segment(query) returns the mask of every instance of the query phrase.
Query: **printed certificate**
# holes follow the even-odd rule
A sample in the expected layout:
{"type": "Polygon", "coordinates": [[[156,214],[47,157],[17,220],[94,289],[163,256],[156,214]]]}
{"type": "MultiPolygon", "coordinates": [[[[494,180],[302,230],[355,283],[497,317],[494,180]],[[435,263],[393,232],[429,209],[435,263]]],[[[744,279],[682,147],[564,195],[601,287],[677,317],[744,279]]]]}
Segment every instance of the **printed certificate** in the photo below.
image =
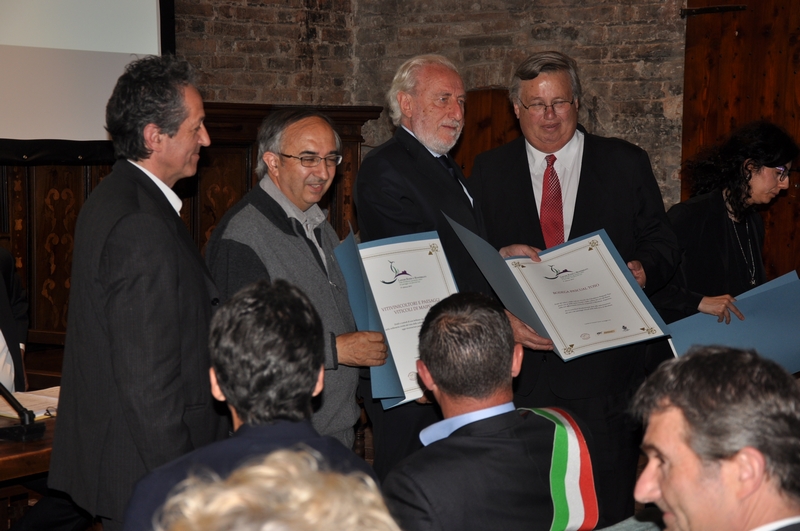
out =
{"type": "Polygon", "coordinates": [[[528,257],[508,258],[506,262],[562,358],[566,360],[583,355],[664,335],[663,326],[653,315],[658,315],[643,302],[643,293],[639,286],[633,286],[622,270],[612,254],[608,237],[598,233],[568,243],[541,254],[542,262],[534,262],[528,257]]]}
{"type": "Polygon", "coordinates": [[[526,257],[515,257],[504,260],[492,246],[454,221],[449,220],[458,235],[507,309],[534,329],[539,334],[552,340],[556,351],[565,361],[588,354],[624,345],[653,339],[668,334],[666,327],[617,252],[604,230],[579,238],[544,251],[540,254],[541,262],[534,262],[526,257]]]}
{"type": "Polygon", "coordinates": [[[418,341],[419,330],[430,306],[458,291],[436,231],[412,235],[385,239],[358,245],[358,261],[352,258],[354,243],[346,241],[335,250],[348,284],[348,292],[359,330],[378,330],[385,334],[390,353],[390,361],[384,366],[371,368],[373,397],[382,399],[384,409],[422,397],[423,392],[417,377],[418,341]],[[350,248],[350,258],[343,259],[346,243],[350,248]],[[357,270],[361,271],[361,279],[357,278],[357,270]]]}

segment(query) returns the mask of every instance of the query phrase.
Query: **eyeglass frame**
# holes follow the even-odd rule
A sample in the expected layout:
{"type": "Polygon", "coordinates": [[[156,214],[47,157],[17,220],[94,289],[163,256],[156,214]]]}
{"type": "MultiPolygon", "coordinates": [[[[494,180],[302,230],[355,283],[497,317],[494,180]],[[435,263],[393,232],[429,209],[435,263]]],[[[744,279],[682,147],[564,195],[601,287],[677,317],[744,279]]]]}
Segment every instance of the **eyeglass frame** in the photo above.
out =
{"type": "Polygon", "coordinates": [[[790,172],[797,171],[782,165],[783,166],[772,167],[780,172],[776,179],[781,183],[788,179],[790,172]]]}
{"type": "Polygon", "coordinates": [[[326,162],[326,167],[335,167],[342,163],[343,157],[341,154],[331,155],[324,157],[313,155],[295,156],[279,152],[278,155],[299,160],[301,165],[309,168],[318,166],[324,159],[326,162]],[[333,165],[328,163],[333,162],[333,165]],[[316,162],[311,162],[315,160],[316,158],[316,162]]]}
{"type": "Polygon", "coordinates": [[[570,101],[566,101],[566,100],[554,102],[549,105],[542,103],[533,103],[529,105],[525,105],[520,98],[517,98],[519,103],[527,112],[531,113],[531,108],[540,106],[544,108],[543,109],[540,114],[533,114],[536,116],[542,116],[546,114],[548,108],[552,108],[554,114],[558,115],[562,115],[566,113],[569,107],[565,108],[562,112],[557,111],[555,105],[559,104],[566,103],[571,107],[574,103],[576,98],[572,97],[574,98],[570,101]]]}

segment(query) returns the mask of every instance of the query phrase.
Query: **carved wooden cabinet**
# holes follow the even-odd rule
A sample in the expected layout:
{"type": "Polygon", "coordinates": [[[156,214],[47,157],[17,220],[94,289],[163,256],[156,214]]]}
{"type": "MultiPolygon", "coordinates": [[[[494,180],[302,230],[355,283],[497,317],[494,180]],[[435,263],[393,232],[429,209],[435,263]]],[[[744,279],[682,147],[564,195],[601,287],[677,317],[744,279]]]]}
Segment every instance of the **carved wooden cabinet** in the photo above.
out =
{"type": "MultiPolygon", "coordinates": [[[[29,343],[63,345],[66,331],[74,230],[80,208],[92,190],[111,170],[114,160],[111,142],[24,141],[0,139],[0,243],[12,252],[19,273],[27,290],[30,303],[30,322],[29,343]]],[[[203,251],[212,231],[226,210],[241,198],[256,183],[257,131],[262,120],[271,112],[287,106],[210,103],[205,106],[207,127],[213,144],[202,150],[197,176],[179,181],[174,190],[185,200],[181,214],[198,246],[203,251]]],[[[329,211],[329,217],[340,236],[346,235],[350,224],[357,230],[353,209],[352,190],[361,160],[361,127],[366,121],[379,118],[381,107],[311,107],[331,117],[343,142],[343,161],[337,170],[337,177],[324,202],[329,211]]]]}

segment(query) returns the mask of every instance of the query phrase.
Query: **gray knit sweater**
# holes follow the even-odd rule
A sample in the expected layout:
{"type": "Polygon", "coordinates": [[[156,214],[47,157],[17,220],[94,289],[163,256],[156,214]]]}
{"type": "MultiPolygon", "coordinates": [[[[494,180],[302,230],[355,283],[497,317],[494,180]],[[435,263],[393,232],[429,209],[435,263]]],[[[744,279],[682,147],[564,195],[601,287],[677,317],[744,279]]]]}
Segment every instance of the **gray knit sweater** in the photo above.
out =
{"type": "Polygon", "coordinates": [[[212,233],[206,252],[206,260],[224,301],[243,287],[259,279],[284,279],[302,289],[314,305],[322,320],[325,335],[326,371],[321,407],[313,414],[312,423],[319,433],[336,437],[350,449],[354,441],[354,426],[360,414],[355,395],[358,379],[358,369],[338,364],[335,343],[336,336],[356,330],[348,300],[345,281],[333,251],[340,241],[329,222],[324,222],[314,230],[320,248],[324,251],[327,270],[320,257],[316,245],[307,238],[300,222],[287,216],[282,207],[258,185],[227,212],[212,233]]]}

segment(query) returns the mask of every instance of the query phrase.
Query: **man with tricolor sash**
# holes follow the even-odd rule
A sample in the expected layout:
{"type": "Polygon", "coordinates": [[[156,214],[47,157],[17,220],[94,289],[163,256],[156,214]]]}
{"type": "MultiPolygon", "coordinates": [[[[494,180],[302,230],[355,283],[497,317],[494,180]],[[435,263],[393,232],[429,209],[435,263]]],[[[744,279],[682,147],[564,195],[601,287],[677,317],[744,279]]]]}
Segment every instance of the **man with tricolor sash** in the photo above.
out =
{"type": "Polygon", "coordinates": [[[590,438],[568,412],[556,408],[514,409],[512,380],[519,372],[523,355],[522,347],[514,342],[512,329],[503,309],[496,301],[476,293],[458,293],[436,304],[427,315],[420,332],[418,376],[441,407],[444,419],[423,430],[419,435],[424,447],[399,463],[388,475],[383,484],[385,498],[391,512],[405,531],[461,531],[495,529],[506,531],[592,530],[598,521],[598,509],[589,450],[590,438]]]}

